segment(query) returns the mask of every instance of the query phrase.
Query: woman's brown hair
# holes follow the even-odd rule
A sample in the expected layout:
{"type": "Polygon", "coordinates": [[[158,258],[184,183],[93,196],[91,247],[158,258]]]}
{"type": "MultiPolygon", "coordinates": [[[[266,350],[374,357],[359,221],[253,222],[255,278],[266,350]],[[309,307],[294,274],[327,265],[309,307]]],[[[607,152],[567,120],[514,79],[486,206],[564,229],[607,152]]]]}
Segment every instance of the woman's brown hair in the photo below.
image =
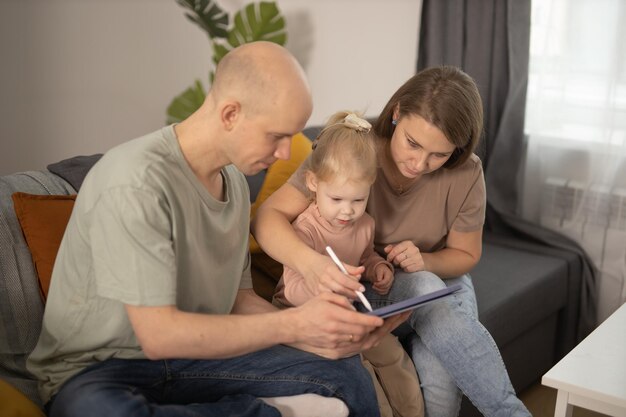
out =
{"type": "Polygon", "coordinates": [[[403,84],[390,99],[375,123],[373,129],[379,138],[391,139],[395,127],[392,121],[396,107],[398,119],[408,115],[418,115],[441,130],[448,140],[457,147],[443,167],[448,168],[453,168],[465,162],[475,150],[482,135],[483,113],[481,98],[474,80],[459,68],[450,66],[428,68],[419,72],[403,84]]]}

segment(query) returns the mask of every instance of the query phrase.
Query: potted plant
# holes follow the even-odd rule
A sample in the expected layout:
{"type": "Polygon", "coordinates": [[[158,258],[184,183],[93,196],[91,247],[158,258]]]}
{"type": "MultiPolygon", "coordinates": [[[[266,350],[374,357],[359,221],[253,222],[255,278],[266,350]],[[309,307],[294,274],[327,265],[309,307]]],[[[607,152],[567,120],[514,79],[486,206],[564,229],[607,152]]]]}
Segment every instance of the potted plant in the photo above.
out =
{"type": "MultiPolygon", "coordinates": [[[[176,0],[178,4],[187,9],[186,17],[207,33],[212,46],[213,53],[212,61],[215,68],[219,62],[229,51],[238,46],[247,43],[261,40],[273,42],[282,45],[286,43],[287,37],[284,18],[281,14],[275,2],[261,2],[248,4],[236,12],[231,22],[228,14],[218,6],[214,0],[176,0]]],[[[169,124],[182,121],[200,107],[206,95],[206,90],[201,80],[196,79],[193,85],[173,99],[167,109],[167,123],[169,124]]],[[[209,85],[214,80],[214,68],[209,71],[209,85]]]]}

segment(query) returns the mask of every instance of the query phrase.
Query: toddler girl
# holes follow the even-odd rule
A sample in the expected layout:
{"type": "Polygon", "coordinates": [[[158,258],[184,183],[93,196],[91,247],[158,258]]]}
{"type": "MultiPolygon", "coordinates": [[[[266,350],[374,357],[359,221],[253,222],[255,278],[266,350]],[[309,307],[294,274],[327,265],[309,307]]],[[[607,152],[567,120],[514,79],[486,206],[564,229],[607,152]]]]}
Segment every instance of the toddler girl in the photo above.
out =
{"type": "MultiPolygon", "coordinates": [[[[324,253],[326,246],[330,246],[342,261],[351,265],[365,265],[364,279],[371,282],[374,290],[385,295],[391,287],[394,277],[393,266],[374,251],[374,221],[365,211],[371,186],[376,179],[377,163],[375,141],[368,122],[353,113],[337,112],[315,140],[309,169],[306,173],[306,185],[311,193],[312,203],[293,221],[293,226],[300,238],[317,252],[324,253]]],[[[382,416],[422,416],[424,412],[423,401],[414,365],[395,336],[389,334],[375,347],[362,353],[364,365],[372,375],[377,392],[382,416]]],[[[301,305],[317,293],[315,289],[308,288],[304,277],[286,265],[272,302],[282,308],[301,305]]]]}

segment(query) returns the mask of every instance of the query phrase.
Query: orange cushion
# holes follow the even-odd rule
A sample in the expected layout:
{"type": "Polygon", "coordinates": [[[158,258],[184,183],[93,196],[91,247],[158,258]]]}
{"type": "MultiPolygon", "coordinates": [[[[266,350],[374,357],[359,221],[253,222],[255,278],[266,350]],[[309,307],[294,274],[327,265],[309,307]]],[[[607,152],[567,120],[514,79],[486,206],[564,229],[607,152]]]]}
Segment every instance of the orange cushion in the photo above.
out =
{"type": "Polygon", "coordinates": [[[33,259],[38,277],[42,297],[45,303],[50,283],[52,271],[58,250],[66,227],[72,211],[76,195],[36,195],[18,192],[13,194],[14,209],[33,259]]]}
{"type": "MultiPolygon", "coordinates": [[[[267,174],[260,189],[257,197],[251,208],[251,218],[255,218],[254,217],[258,208],[268,197],[285,183],[312,151],[312,143],[303,133],[297,133],[292,139],[290,153],[290,159],[286,160],[278,160],[268,168],[267,174]]],[[[261,253],[262,251],[253,236],[250,234],[250,253],[261,253]]]]}

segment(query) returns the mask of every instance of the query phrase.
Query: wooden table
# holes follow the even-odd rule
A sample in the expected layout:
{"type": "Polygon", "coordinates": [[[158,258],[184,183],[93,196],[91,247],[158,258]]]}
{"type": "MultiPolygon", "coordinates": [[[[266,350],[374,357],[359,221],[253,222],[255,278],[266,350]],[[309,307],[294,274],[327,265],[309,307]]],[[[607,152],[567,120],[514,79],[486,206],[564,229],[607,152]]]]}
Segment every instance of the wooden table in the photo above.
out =
{"type": "Polygon", "coordinates": [[[625,303],[550,370],[542,377],[542,384],[558,389],[555,411],[555,417],[571,417],[573,406],[581,407],[612,416],[626,417],[626,304],[625,303]]]}

